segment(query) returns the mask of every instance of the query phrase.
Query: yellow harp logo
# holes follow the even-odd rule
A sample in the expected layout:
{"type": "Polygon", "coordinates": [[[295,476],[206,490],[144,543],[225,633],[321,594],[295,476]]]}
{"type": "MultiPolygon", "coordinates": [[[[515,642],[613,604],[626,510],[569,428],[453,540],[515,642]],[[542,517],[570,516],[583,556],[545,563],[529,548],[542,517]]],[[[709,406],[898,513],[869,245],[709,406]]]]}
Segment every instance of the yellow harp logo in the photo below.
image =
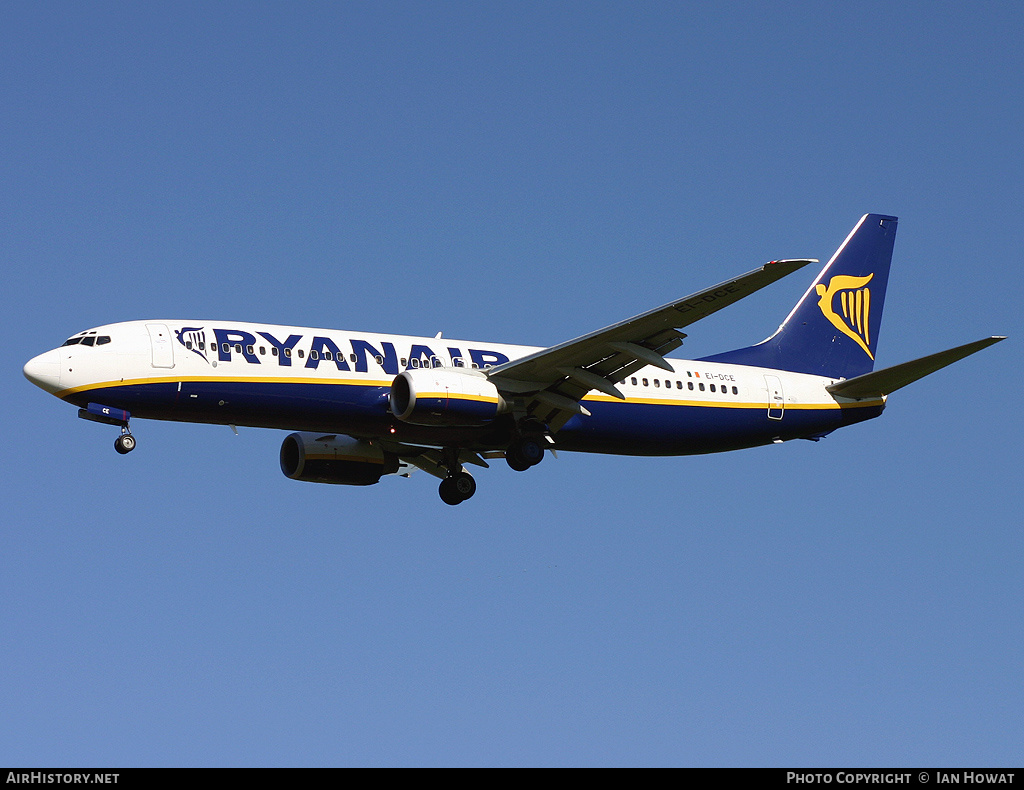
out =
{"type": "Polygon", "coordinates": [[[815,290],[819,297],[818,305],[825,317],[839,330],[856,342],[873,361],[873,356],[869,348],[870,340],[870,289],[865,286],[873,277],[873,273],[863,277],[840,275],[832,277],[827,287],[821,284],[816,285],[815,290]],[[841,315],[835,309],[835,298],[838,294],[839,298],[841,315]]]}

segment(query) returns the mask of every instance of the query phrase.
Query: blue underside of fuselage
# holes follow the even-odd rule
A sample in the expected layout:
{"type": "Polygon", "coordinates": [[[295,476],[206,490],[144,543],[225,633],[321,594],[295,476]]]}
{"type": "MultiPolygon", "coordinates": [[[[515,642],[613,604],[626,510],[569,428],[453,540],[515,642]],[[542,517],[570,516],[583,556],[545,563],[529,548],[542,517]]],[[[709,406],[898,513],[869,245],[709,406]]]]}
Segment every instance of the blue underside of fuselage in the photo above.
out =
{"type": "MultiPolygon", "coordinates": [[[[399,421],[389,412],[389,387],[291,382],[174,381],[110,386],[81,391],[65,396],[65,400],[84,408],[90,402],[127,410],[137,418],[346,434],[366,438],[379,437],[399,442],[482,450],[506,447],[514,428],[510,417],[500,417],[484,427],[465,428],[418,426],[399,421]]],[[[781,419],[770,419],[766,408],[740,408],[729,406],[593,401],[585,404],[591,415],[574,417],[556,434],[557,449],[632,455],[683,455],[725,451],[790,439],[820,437],[840,427],[878,416],[884,407],[880,405],[851,408],[811,409],[787,408],[781,419]]]]}

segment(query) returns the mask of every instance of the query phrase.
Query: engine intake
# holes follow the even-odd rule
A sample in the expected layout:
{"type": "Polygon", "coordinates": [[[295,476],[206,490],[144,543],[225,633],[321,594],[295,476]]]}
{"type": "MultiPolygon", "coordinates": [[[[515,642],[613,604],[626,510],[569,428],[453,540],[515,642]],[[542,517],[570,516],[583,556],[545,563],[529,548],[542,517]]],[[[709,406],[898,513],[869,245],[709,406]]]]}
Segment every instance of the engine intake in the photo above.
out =
{"type": "Polygon", "coordinates": [[[395,378],[389,396],[390,410],[399,419],[413,424],[428,426],[473,427],[485,425],[510,408],[497,389],[484,374],[474,370],[443,368],[421,368],[404,371],[395,378]]]}
{"type": "Polygon", "coordinates": [[[400,466],[399,458],[367,442],[345,435],[305,433],[292,433],[284,439],[280,452],[280,463],[283,474],[291,479],[321,483],[348,485],[371,485],[377,483],[383,475],[397,473],[400,466]]]}

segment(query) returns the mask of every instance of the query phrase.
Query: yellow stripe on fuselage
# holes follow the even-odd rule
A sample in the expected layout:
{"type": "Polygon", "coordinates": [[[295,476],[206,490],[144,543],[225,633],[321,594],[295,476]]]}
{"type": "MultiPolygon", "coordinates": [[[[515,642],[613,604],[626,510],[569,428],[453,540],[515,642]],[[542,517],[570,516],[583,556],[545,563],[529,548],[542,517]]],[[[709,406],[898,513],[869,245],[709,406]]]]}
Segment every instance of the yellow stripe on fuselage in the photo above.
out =
{"type": "Polygon", "coordinates": [[[225,383],[229,384],[246,383],[314,384],[323,384],[339,386],[391,387],[391,380],[335,379],[296,377],[242,377],[186,376],[184,377],[164,377],[125,379],[107,381],[73,387],[56,393],[57,397],[62,398],[69,395],[92,390],[119,387],[174,383],[225,383]]]}
{"type": "MultiPolygon", "coordinates": [[[[201,376],[171,377],[158,377],[114,380],[72,387],[55,394],[61,399],[81,392],[119,387],[175,383],[214,383],[237,384],[251,383],[272,384],[314,384],[338,386],[377,387],[391,387],[392,380],[376,380],[341,378],[277,377],[235,377],[201,376]]],[[[765,409],[769,406],[767,402],[742,402],[726,400],[706,400],[630,397],[623,400],[605,394],[593,393],[585,396],[583,401],[623,404],[739,409],[765,409]]],[[[844,402],[801,403],[789,402],[778,404],[778,408],[805,410],[825,410],[868,407],[883,405],[885,398],[844,402]]],[[[452,394],[446,392],[417,393],[417,397],[455,399],[491,403],[498,403],[496,398],[480,395],[452,394]]]]}

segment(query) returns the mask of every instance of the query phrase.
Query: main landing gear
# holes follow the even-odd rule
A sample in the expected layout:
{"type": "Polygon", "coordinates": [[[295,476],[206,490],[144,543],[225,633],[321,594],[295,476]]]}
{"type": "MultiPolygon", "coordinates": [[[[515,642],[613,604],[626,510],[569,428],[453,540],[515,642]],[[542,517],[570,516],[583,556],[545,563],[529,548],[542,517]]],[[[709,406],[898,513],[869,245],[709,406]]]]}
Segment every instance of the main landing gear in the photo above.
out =
{"type": "Polygon", "coordinates": [[[520,436],[513,440],[507,449],[505,455],[506,461],[511,468],[516,471],[524,471],[541,462],[544,457],[544,449],[539,439],[520,436]]]}
{"type": "Polygon", "coordinates": [[[464,471],[460,471],[445,478],[441,482],[439,488],[439,495],[446,504],[457,505],[473,496],[477,488],[475,480],[470,474],[464,471]]]}
{"type": "Polygon", "coordinates": [[[477,487],[475,479],[469,473],[465,471],[460,460],[458,448],[445,447],[442,451],[442,459],[440,465],[447,473],[439,485],[439,496],[447,505],[457,505],[473,496],[477,487]]]}
{"type": "MultiPolygon", "coordinates": [[[[448,472],[439,485],[439,496],[446,504],[456,505],[474,496],[477,487],[475,480],[461,465],[458,448],[444,448],[439,466],[448,472]]],[[[513,470],[524,471],[540,463],[545,456],[544,436],[537,431],[533,430],[526,433],[520,433],[515,436],[505,451],[505,457],[508,464],[513,470]]]]}

